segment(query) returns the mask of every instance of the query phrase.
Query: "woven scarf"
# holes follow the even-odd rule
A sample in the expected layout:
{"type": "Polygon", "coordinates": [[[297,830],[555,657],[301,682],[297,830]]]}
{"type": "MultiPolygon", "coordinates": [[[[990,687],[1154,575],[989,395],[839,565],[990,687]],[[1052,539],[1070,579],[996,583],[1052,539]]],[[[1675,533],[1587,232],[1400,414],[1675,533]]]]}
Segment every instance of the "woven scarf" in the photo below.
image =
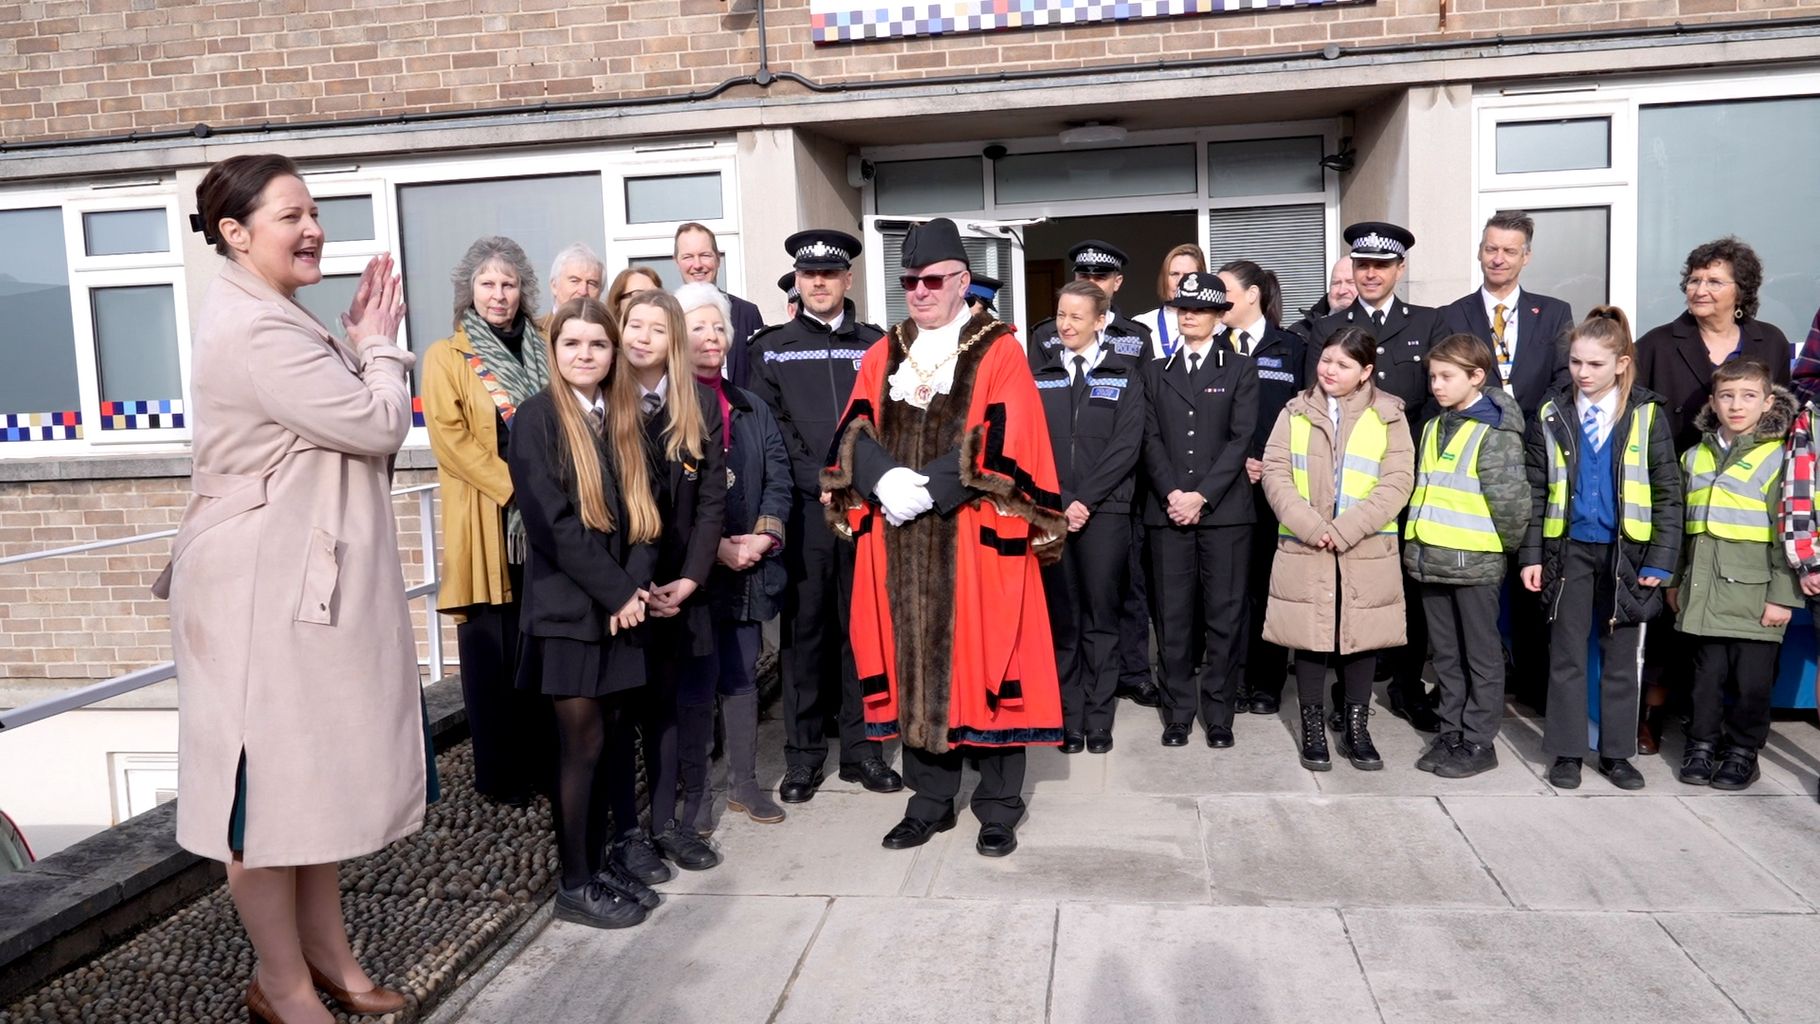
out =
{"type": "MultiPolygon", "coordinates": [[[[525,316],[521,348],[523,360],[513,355],[478,312],[471,307],[464,314],[463,329],[477,357],[470,361],[509,429],[519,405],[548,384],[550,374],[543,340],[534,319],[525,316]]],[[[520,511],[515,502],[506,509],[506,555],[509,564],[523,564],[529,548],[520,511]]]]}

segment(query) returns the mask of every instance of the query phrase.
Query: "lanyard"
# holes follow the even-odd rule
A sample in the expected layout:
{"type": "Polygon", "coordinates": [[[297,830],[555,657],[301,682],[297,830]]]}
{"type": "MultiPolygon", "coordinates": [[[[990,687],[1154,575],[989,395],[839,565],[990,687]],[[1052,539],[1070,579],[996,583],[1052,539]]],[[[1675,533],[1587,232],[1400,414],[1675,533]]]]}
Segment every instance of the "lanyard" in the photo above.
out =
{"type": "Polygon", "coordinates": [[[1157,318],[1159,333],[1159,339],[1163,357],[1167,358],[1173,354],[1175,346],[1171,339],[1167,325],[1167,306],[1157,310],[1157,318]]]}

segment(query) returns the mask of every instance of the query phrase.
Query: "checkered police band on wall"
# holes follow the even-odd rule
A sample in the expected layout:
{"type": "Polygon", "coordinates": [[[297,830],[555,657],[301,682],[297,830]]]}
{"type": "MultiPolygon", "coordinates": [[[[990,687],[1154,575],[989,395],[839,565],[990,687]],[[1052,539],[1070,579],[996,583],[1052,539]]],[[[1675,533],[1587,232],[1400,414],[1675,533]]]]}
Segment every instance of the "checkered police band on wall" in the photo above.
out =
{"type": "Polygon", "coordinates": [[[1376,0],[1125,0],[939,0],[911,5],[889,4],[875,0],[811,0],[812,39],[818,44],[864,40],[1076,24],[1084,24],[1247,11],[1366,4],[1376,0]]]}

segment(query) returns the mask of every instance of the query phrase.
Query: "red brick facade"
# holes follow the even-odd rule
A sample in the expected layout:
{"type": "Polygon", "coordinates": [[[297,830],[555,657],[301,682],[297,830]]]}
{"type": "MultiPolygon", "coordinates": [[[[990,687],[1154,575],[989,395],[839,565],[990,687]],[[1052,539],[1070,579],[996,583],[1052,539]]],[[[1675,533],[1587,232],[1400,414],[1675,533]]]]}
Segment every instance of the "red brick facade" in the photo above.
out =
{"type": "MultiPolygon", "coordinates": [[[[535,102],[683,95],[754,70],[758,35],[752,0],[437,0],[395,3],[360,0],[253,0],[199,3],[192,0],[16,0],[0,5],[0,141],[15,142],[210,125],[332,119],[405,112],[480,109],[535,102]]],[[[1171,59],[1314,50],[1331,43],[1360,46],[1820,15],[1820,0],[1384,0],[1369,5],[1186,17],[1122,24],[963,34],[942,38],[820,46],[810,41],[808,0],[766,0],[771,68],[826,82],[1091,66],[1108,68],[1171,59]]],[[[773,86],[774,94],[801,89],[787,81],[773,86]]]]}

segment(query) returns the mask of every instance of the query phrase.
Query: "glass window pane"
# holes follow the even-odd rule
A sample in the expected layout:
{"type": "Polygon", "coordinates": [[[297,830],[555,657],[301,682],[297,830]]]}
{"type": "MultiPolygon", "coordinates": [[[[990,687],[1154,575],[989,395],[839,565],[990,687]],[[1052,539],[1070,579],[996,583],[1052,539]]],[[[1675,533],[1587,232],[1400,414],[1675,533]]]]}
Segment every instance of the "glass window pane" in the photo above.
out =
{"type": "Polygon", "coordinates": [[[1005,157],[994,163],[995,196],[998,203],[1017,203],[1192,193],[1197,189],[1194,146],[1180,145],[1025,154],[1005,157]]]}
{"type": "Polygon", "coordinates": [[[88,212],[83,214],[86,255],[95,256],[169,252],[170,246],[166,210],[157,209],[88,212]]]}
{"type": "Polygon", "coordinates": [[[6,421],[6,414],[75,413],[80,406],[74,331],[62,214],[60,208],[0,210],[0,238],[7,240],[0,248],[0,306],[7,311],[0,324],[0,399],[0,440],[39,438],[10,437],[10,428],[32,426],[6,421]]]}
{"type": "Polygon", "coordinates": [[[372,240],[376,237],[374,224],[373,203],[370,196],[317,197],[319,220],[328,242],[372,240]]]}
{"type": "MultiPolygon", "coordinates": [[[[681,286],[684,281],[671,253],[666,252],[642,257],[634,257],[628,265],[635,265],[655,271],[660,275],[661,285],[665,290],[673,291],[681,286]]],[[[715,284],[725,288],[726,267],[723,259],[715,284]]],[[[612,283],[610,278],[607,284],[612,283]]]]}
{"type": "Polygon", "coordinates": [[[1820,163],[1820,96],[1784,99],[1643,107],[1639,120],[1638,331],[1672,319],[1685,309],[1679,271],[1688,253],[1698,245],[1732,234],[1753,246],[1765,267],[1758,318],[1776,326],[1798,343],[1815,313],[1815,283],[1820,274],[1820,184],[1813,171],[1820,163]]]}
{"type": "Polygon", "coordinates": [[[351,304],[360,279],[360,274],[325,275],[319,283],[298,290],[295,295],[296,301],[311,313],[337,337],[342,335],[339,317],[345,314],[351,304]]]}
{"type": "Polygon", "coordinates": [[[921,214],[976,211],[984,208],[984,182],[978,156],[940,159],[884,162],[875,166],[874,191],[878,214],[921,214]]]}
{"type": "Polygon", "coordinates": [[[1503,174],[1607,168],[1611,166],[1609,117],[1502,123],[1496,127],[1496,173],[1503,174]]]}
{"type": "Polygon", "coordinates": [[[718,220],[723,216],[721,178],[718,173],[697,174],[625,179],[625,194],[628,223],[650,223],[718,220]]]}
{"type": "Polygon", "coordinates": [[[182,395],[173,287],[165,284],[101,288],[90,290],[98,364],[100,397],[103,402],[130,402],[180,399],[182,395]]]}
{"type": "Polygon", "coordinates": [[[507,235],[523,248],[538,279],[538,314],[548,311],[549,289],[543,279],[556,253],[577,240],[600,252],[607,252],[599,175],[591,173],[530,178],[482,180],[399,186],[398,201],[410,347],[419,354],[451,333],[455,295],[449,274],[475,240],[488,235],[507,235]]]}
{"type": "Polygon", "coordinates": [[[1531,262],[1522,273],[1521,284],[1523,288],[1561,299],[1570,305],[1576,316],[1582,316],[1594,306],[1606,303],[1610,292],[1610,212],[1607,206],[1526,211],[1536,223],[1531,262]]]}
{"type": "Polygon", "coordinates": [[[1208,148],[1210,185],[1209,194],[1216,198],[1322,192],[1325,188],[1324,173],[1320,163],[1323,141],[1319,136],[1210,143],[1208,148]]]}
{"type": "Polygon", "coordinates": [[[1277,275],[1282,291],[1282,318],[1291,323],[1326,293],[1328,272],[1325,240],[1326,212],[1324,204],[1293,205],[1211,210],[1209,214],[1209,246],[1207,252],[1209,266],[1216,268],[1235,259],[1249,259],[1277,275]]]}

